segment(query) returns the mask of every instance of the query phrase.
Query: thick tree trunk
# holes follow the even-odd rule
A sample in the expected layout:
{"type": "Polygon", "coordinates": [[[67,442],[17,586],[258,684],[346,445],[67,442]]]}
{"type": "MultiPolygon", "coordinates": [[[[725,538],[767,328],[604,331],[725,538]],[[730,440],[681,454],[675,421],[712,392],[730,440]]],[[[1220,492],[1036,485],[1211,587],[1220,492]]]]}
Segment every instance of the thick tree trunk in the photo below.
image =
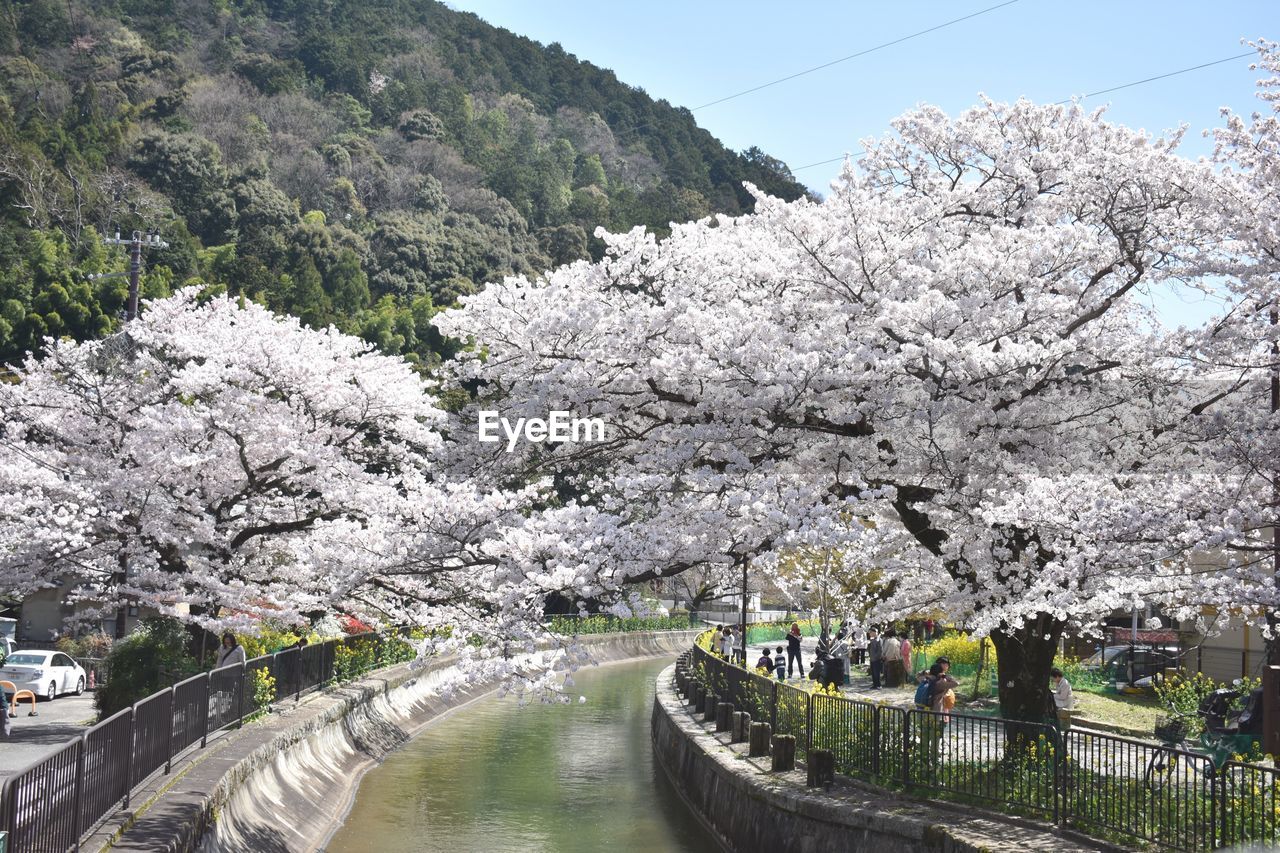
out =
{"type": "Polygon", "coordinates": [[[1063,622],[1045,614],[1039,614],[1037,618],[1026,623],[1021,628],[1004,628],[990,635],[996,651],[1001,717],[1038,723],[1047,721],[1050,700],[1049,675],[1064,626],[1063,622]]]}

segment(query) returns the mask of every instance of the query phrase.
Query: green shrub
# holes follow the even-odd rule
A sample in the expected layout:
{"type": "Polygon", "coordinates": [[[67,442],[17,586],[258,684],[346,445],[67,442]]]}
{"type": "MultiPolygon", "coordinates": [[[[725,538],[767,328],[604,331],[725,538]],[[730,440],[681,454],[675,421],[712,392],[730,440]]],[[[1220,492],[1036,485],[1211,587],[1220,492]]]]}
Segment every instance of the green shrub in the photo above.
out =
{"type": "Polygon", "coordinates": [[[360,639],[347,643],[339,644],[335,650],[333,679],[337,684],[352,680],[374,667],[376,659],[376,650],[375,643],[368,639],[360,639]]]}
{"type": "Polygon", "coordinates": [[[188,635],[182,623],[170,617],[149,617],[131,634],[115,643],[106,659],[110,676],[106,684],[99,686],[94,693],[95,706],[100,718],[104,718],[198,671],[198,662],[187,653],[188,635]]]}
{"type": "Polygon", "coordinates": [[[276,680],[271,674],[269,668],[253,669],[253,699],[256,710],[250,715],[250,720],[255,719],[268,712],[271,703],[275,701],[277,690],[276,680]]]}

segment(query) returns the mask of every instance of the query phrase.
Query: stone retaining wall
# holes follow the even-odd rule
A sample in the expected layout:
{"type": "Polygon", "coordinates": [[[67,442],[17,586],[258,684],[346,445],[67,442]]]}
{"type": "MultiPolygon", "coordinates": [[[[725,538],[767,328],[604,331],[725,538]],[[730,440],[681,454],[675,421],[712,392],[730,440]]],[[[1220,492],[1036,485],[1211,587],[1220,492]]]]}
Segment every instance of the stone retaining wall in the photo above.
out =
{"type": "Polygon", "coordinates": [[[891,853],[1043,850],[1062,851],[1115,849],[1047,826],[972,810],[951,810],[941,804],[923,803],[872,787],[844,780],[826,788],[808,788],[804,771],[773,772],[770,757],[748,758],[747,743],[732,743],[729,731],[717,735],[714,723],[704,723],[675,692],[672,682],[674,666],[659,674],[651,724],[655,758],[688,806],[728,851],[790,851],[808,853],[873,850],[891,853]]]}
{"type": "MultiPolygon", "coordinates": [[[[205,754],[197,754],[189,768],[144,806],[145,811],[127,820],[124,828],[87,849],[188,851],[297,851],[318,849],[343,820],[363,774],[441,714],[492,691],[495,685],[480,685],[442,697],[440,687],[457,672],[449,661],[434,661],[417,670],[403,664],[344,687],[318,695],[282,715],[248,726],[205,754]]],[[[667,654],[672,657],[688,648],[697,632],[638,633],[589,635],[579,639],[601,663],[667,654]]]]}

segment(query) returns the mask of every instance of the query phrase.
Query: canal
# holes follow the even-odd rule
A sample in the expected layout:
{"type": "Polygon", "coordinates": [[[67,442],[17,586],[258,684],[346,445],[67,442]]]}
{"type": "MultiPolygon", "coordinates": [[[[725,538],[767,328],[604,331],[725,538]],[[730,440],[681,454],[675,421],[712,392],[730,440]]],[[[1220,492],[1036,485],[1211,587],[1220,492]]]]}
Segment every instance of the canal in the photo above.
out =
{"type": "Polygon", "coordinates": [[[437,851],[468,853],[472,851],[610,851],[614,852],[718,851],[718,845],[687,810],[653,759],[649,729],[656,675],[672,662],[666,658],[591,668],[575,675],[574,704],[518,706],[514,700],[487,697],[439,720],[365,776],[349,814],[326,848],[331,853],[437,851]]]}

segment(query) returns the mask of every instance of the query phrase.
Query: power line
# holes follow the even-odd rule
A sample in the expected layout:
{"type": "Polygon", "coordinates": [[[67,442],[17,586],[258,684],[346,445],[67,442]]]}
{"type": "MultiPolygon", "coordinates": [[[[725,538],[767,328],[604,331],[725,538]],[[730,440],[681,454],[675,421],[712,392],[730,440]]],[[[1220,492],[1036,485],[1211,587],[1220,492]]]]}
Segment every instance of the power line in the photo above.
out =
{"type": "Polygon", "coordinates": [[[981,10],[934,26],[857,52],[756,86],[712,101],[693,108],[691,112],[700,110],[818,71],[910,40],[1019,2],[1021,0],[1005,0],[1007,1],[981,10]]]}
{"type": "MultiPolygon", "coordinates": [[[[1005,0],[1007,1],[928,28],[854,53],[759,85],[712,101],[690,109],[691,113],[741,97],[781,83],[890,47],[1019,2],[1021,0],[1005,0]]],[[[616,137],[634,133],[651,126],[656,122],[652,121],[628,128],[622,128],[614,132],[616,137]]]]}
{"type": "MultiPolygon", "coordinates": [[[[1160,80],[1197,70],[1256,55],[1254,51],[1247,52],[1154,76],[1078,96],[1085,99],[1160,80]]],[[[790,169],[792,173],[844,160],[847,155],[837,157],[790,169]]],[[[1054,105],[1062,105],[1072,102],[1072,98],[1056,101],[1054,105]]],[[[865,154],[866,150],[857,152],[853,156],[865,154]]]]}
{"type": "MultiPolygon", "coordinates": [[[[1192,71],[1201,69],[1243,58],[1257,55],[1254,50],[1217,60],[1151,77],[1083,95],[1082,98],[1088,98],[1175,76],[1192,71]]],[[[1072,99],[1068,98],[1055,103],[1058,105],[1069,103],[1072,99]]]]}

